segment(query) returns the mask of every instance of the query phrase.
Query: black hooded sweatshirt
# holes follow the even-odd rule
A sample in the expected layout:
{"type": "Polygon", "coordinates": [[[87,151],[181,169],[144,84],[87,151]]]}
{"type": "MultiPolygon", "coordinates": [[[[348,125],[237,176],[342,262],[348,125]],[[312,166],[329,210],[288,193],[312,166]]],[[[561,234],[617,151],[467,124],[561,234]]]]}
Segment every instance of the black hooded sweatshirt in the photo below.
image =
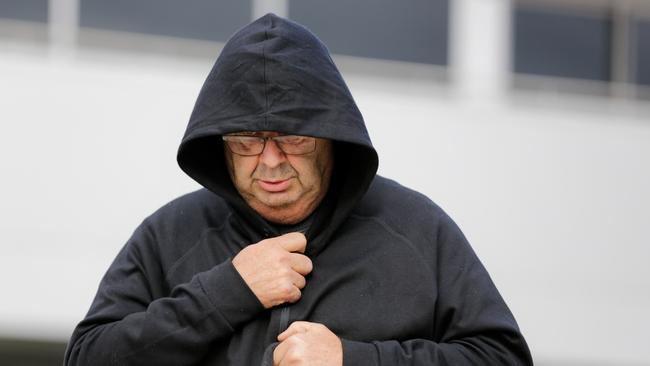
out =
{"type": "Polygon", "coordinates": [[[74,331],[65,355],[65,365],[271,365],[276,336],[296,320],[322,323],[342,339],[345,365],[532,365],[530,353],[514,319],[485,270],[457,226],[439,207],[422,195],[376,175],[378,160],[359,110],[324,45],[313,34],[296,23],[268,14],[236,32],[224,47],[200,93],[177,155],[180,168],[206,188],[175,199],[144,220],[118,255],[103,278],[89,312],[74,331]],[[279,234],[277,226],[270,224],[249,207],[233,187],[224,162],[222,134],[241,131],[269,131],[326,138],[334,142],[335,160],[330,189],[310,220],[306,253],[314,264],[299,302],[265,310],[230,261],[245,246],[279,234]]]}

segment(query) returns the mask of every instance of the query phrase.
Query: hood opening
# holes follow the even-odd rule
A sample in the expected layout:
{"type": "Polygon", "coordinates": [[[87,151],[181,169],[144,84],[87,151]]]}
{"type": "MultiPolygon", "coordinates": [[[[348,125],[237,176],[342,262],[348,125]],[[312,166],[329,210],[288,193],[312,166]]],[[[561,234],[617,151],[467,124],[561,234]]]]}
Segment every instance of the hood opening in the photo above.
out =
{"type": "Polygon", "coordinates": [[[250,230],[269,230],[270,226],[242,199],[232,183],[224,161],[222,134],[241,131],[271,131],[324,138],[334,141],[335,162],[329,191],[315,212],[314,223],[307,236],[317,237],[336,228],[367,190],[377,170],[378,159],[367,132],[364,121],[341,75],[332,60],[324,44],[306,28],[296,23],[271,14],[267,14],[236,32],[225,45],[201,89],[177,155],[178,164],[191,177],[207,189],[220,196],[240,214],[250,230]]]}

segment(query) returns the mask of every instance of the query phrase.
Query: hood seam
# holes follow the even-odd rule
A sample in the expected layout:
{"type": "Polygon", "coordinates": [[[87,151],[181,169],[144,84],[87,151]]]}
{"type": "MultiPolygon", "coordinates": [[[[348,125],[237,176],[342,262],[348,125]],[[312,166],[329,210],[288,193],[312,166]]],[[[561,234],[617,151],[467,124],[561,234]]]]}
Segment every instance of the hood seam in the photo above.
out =
{"type": "Polygon", "coordinates": [[[262,50],[263,70],[264,88],[265,100],[264,121],[264,125],[268,127],[268,113],[269,109],[268,94],[269,85],[267,77],[266,56],[265,47],[266,43],[269,39],[268,32],[265,28],[264,33],[265,39],[262,45],[262,50]]]}

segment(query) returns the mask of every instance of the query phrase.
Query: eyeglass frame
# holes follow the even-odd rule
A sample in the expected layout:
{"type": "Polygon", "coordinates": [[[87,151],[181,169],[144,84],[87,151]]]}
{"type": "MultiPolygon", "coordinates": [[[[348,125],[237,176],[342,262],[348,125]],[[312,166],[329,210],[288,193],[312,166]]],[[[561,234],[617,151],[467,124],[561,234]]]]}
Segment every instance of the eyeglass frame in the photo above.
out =
{"type": "MultiPolygon", "coordinates": [[[[273,140],[280,151],[287,155],[305,155],[314,152],[316,149],[316,138],[311,136],[297,135],[291,135],[265,136],[261,136],[242,134],[232,134],[228,135],[222,135],[222,139],[227,149],[234,154],[242,156],[254,156],[261,155],[264,151],[266,144],[268,140],[273,140]],[[239,152],[235,152],[230,145],[229,140],[227,140],[231,137],[238,138],[244,137],[246,138],[257,139],[258,142],[262,141],[261,149],[258,153],[252,154],[243,154],[239,152]],[[287,137],[297,137],[306,138],[313,142],[311,148],[307,151],[299,153],[289,153],[284,150],[282,141],[277,141],[287,137]]],[[[286,142],[283,144],[287,144],[286,142]]]]}

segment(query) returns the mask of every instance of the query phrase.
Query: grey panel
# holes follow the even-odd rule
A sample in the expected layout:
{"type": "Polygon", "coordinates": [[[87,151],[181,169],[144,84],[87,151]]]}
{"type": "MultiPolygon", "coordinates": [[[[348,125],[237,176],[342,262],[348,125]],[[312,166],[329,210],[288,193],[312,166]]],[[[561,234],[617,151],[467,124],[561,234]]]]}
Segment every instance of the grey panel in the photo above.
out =
{"type": "Polygon", "coordinates": [[[48,14],[48,0],[0,0],[0,18],[5,18],[30,21],[47,22],[48,14]]]}
{"type": "Polygon", "coordinates": [[[224,41],[237,30],[251,21],[251,1],[222,0],[81,0],[80,22],[81,26],[115,30],[217,41],[224,41]]]}
{"type": "Polygon", "coordinates": [[[339,54],[444,65],[448,63],[448,0],[408,0],[404,1],[384,0],[327,0],[291,0],[288,13],[292,19],[308,27],[326,43],[331,52],[339,54]]]}
{"type": "Polygon", "coordinates": [[[609,81],[611,77],[611,20],[605,16],[568,14],[546,10],[535,9],[517,8],[514,13],[514,72],[574,78],[609,81]]]}
{"type": "Polygon", "coordinates": [[[636,30],[636,83],[650,86],[650,21],[638,21],[635,26],[636,30]]]}
{"type": "Polygon", "coordinates": [[[33,339],[22,339],[0,338],[0,364],[8,366],[41,366],[62,365],[64,353],[66,345],[63,341],[45,341],[33,339]]]}

